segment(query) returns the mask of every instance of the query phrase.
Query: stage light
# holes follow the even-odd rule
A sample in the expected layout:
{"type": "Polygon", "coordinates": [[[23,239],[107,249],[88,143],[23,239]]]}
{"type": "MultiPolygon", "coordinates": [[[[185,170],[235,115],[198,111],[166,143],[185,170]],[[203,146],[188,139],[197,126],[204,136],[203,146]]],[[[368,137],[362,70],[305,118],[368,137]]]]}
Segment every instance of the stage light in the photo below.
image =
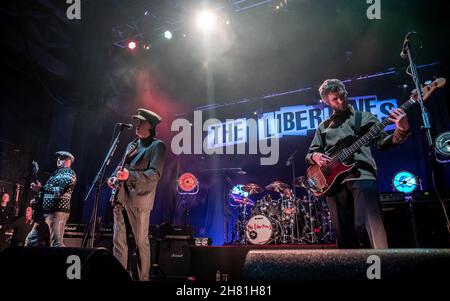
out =
{"type": "Polygon", "coordinates": [[[411,173],[412,172],[404,171],[404,170],[395,174],[392,181],[392,185],[395,190],[406,194],[412,193],[417,187],[419,183],[418,177],[411,173]]]}
{"type": "Polygon", "coordinates": [[[178,178],[177,183],[177,192],[180,194],[194,194],[198,193],[199,189],[199,182],[197,178],[191,173],[184,173],[178,178]]]}
{"type": "Polygon", "coordinates": [[[130,41],[128,44],[128,48],[131,50],[134,50],[136,47],[136,43],[134,41],[130,41]]]}
{"type": "Polygon", "coordinates": [[[197,26],[201,31],[206,32],[210,32],[214,30],[216,24],[217,18],[212,12],[205,10],[197,14],[196,21],[197,26]]]}
{"type": "Polygon", "coordinates": [[[172,39],[172,33],[168,30],[164,32],[164,37],[169,40],[172,39]]]}
{"type": "Polygon", "coordinates": [[[226,25],[229,25],[230,23],[229,19],[228,21],[227,19],[225,22],[226,25]]]}

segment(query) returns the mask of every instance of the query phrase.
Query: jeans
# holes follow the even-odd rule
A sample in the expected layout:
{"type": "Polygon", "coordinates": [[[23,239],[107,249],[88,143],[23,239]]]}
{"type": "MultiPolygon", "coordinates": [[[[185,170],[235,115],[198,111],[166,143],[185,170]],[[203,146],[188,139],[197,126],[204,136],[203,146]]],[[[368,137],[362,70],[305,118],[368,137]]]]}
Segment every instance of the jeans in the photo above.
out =
{"type": "Polygon", "coordinates": [[[50,232],[50,239],[52,247],[65,247],[63,242],[65,227],[70,214],[65,212],[54,212],[56,213],[44,214],[45,222],[48,224],[50,232]]]}
{"type": "Polygon", "coordinates": [[[55,213],[44,214],[45,224],[49,227],[46,227],[41,221],[41,225],[35,225],[31,231],[27,236],[25,243],[25,246],[42,246],[46,245],[46,241],[49,237],[50,245],[52,247],[65,247],[63,240],[65,228],[67,221],[69,217],[70,213],[62,212],[53,212],[55,213]]]}
{"type": "Polygon", "coordinates": [[[368,237],[372,248],[379,249],[388,248],[386,233],[383,223],[379,200],[378,186],[376,180],[359,180],[355,181],[350,181],[342,184],[338,192],[326,198],[336,233],[337,242],[339,248],[357,248],[364,244],[364,239],[368,237]]]}
{"type": "Polygon", "coordinates": [[[138,254],[137,259],[137,265],[139,280],[149,280],[150,262],[151,258],[149,237],[150,209],[144,209],[137,207],[116,205],[114,209],[114,215],[113,254],[126,270],[127,266],[128,260],[128,249],[126,228],[124,214],[125,209],[132,230],[136,245],[138,254]]]}

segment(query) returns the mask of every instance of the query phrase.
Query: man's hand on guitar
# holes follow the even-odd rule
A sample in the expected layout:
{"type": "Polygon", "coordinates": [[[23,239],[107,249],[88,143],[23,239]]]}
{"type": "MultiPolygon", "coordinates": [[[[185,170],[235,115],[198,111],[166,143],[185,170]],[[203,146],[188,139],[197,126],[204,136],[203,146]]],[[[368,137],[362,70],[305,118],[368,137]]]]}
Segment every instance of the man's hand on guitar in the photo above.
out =
{"type": "Polygon", "coordinates": [[[397,128],[402,131],[406,133],[409,129],[409,124],[407,116],[403,109],[399,108],[396,109],[390,112],[390,116],[388,118],[391,122],[395,123],[397,128]]]}
{"type": "Polygon", "coordinates": [[[313,154],[311,158],[317,165],[321,166],[326,165],[329,161],[330,163],[331,158],[325,154],[319,153],[318,154],[317,152],[313,154]]]}
{"type": "Polygon", "coordinates": [[[122,170],[117,172],[117,179],[121,181],[126,181],[128,179],[129,175],[129,171],[125,168],[122,170]]]}
{"type": "Polygon", "coordinates": [[[32,183],[31,184],[30,188],[34,191],[38,192],[42,187],[42,185],[39,181],[35,180],[37,181],[32,183]]]}

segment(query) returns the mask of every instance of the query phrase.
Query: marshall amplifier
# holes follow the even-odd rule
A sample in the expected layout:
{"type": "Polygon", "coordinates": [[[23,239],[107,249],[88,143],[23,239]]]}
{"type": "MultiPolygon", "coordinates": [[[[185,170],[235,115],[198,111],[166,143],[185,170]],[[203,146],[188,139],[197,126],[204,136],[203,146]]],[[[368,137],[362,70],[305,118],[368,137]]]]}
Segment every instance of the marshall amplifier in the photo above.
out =
{"type": "Polygon", "coordinates": [[[81,247],[82,240],[86,229],[86,224],[66,224],[65,228],[64,237],[64,243],[66,247],[81,247]]]}
{"type": "MultiPolygon", "coordinates": [[[[151,261],[152,265],[156,263],[156,256],[159,251],[159,267],[163,276],[169,279],[184,279],[190,276],[191,269],[190,262],[190,247],[194,245],[194,228],[190,226],[176,226],[165,224],[160,225],[151,225],[149,231],[149,236],[151,247],[151,261]]],[[[86,230],[87,224],[67,224],[65,228],[64,243],[68,247],[80,247],[86,230]]],[[[113,224],[103,224],[98,227],[95,247],[100,246],[112,250],[113,224]]],[[[136,256],[134,240],[131,232],[129,235],[129,249],[130,253],[129,257],[131,269],[134,270],[136,263],[136,256]]]]}
{"type": "Polygon", "coordinates": [[[189,226],[157,225],[152,225],[150,229],[150,234],[152,265],[152,271],[156,264],[159,264],[158,266],[161,272],[160,275],[169,279],[187,279],[191,273],[190,258],[191,256],[190,249],[194,244],[193,233],[194,235],[194,228],[189,226]],[[157,261],[157,252],[159,252],[159,263],[157,261]]]}
{"type": "MultiPolygon", "coordinates": [[[[81,247],[82,241],[84,236],[87,229],[87,224],[66,224],[65,228],[64,239],[64,243],[66,247],[81,247]]],[[[102,224],[97,228],[96,235],[96,240],[95,247],[103,247],[109,250],[112,250],[112,224],[102,224]]]]}

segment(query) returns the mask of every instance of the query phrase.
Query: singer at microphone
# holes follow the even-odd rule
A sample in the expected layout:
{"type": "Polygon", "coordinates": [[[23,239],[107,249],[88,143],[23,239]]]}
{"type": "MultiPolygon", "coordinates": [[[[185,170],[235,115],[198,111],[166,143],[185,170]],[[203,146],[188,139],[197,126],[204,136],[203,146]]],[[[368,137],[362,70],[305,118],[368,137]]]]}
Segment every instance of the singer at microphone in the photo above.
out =
{"type": "Polygon", "coordinates": [[[128,266],[128,245],[126,220],[125,216],[129,216],[128,221],[131,227],[140,259],[137,263],[137,268],[139,280],[148,281],[151,261],[149,234],[150,216],[154,205],[157,186],[159,181],[163,175],[164,164],[166,155],[166,147],[163,141],[156,138],[156,128],[162,119],[158,114],[147,109],[140,108],[136,115],[131,116],[135,121],[135,131],[136,137],[125,149],[130,150],[133,144],[137,144],[134,155],[126,151],[122,157],[124,162],[118,166],[107,182],[108,186],[115,190],[114,198],[110,201],[115,205],[113,212],[114,216],[113,254],[126,270],[128,266]],[[119,181],[119,185],[113,185],[119,181]]]}

